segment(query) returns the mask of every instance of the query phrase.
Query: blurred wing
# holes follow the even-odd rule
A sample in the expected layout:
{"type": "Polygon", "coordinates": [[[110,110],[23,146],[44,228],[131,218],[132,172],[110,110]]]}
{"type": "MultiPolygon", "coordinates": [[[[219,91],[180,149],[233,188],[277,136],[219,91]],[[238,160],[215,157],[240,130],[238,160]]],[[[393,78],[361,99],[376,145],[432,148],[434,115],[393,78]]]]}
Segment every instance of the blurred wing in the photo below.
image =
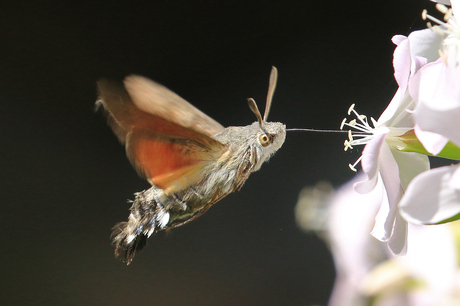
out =
{"type": "Polygon", "coordinates": [[[99,94],[99,103],[107,110],[109,123],[120,141],[125,144],[127,155],[132,164],[141,176],[147,178],[149,182],[169,192],[176,192],[184,189],[194,184],[203,178],[206,166],[214,162],[227,150],[226,146],[204,134],[167,120],[157,115],[143,111],[136,107],[127,91],[121,86],[102,79],[98,82],[99,94]]]}
{"type": "Polygon", "coordinates": [[[207,136],[211,136],[223,130],[224,127],[173,92],[165,87],[144,77],[134,75],[126,77],[124,81],[126,89],[131,97],[133,102],[140,110],[166,119],[183,127],[192,129],[207,136]]]}

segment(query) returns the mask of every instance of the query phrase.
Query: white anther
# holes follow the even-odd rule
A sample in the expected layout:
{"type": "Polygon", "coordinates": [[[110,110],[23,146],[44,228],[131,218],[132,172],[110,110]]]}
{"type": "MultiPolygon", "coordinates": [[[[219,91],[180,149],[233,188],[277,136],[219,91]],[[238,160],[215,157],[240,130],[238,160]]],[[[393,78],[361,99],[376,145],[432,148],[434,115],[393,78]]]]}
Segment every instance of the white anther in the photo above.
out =
{"type": "Polygon", "coordinates": [[[348,114],[349,116],[354,109],[355,104],[353,104],[349,107],[348,112],[348,114]]]}

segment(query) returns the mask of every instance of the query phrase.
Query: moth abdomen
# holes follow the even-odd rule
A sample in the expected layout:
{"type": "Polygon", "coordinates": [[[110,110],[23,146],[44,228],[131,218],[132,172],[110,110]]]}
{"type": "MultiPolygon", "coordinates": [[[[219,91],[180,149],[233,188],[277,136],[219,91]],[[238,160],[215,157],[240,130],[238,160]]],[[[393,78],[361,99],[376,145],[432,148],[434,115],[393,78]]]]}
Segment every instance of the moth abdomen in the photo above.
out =
{"type": "Polygon", "coordinates": [[[128,222],[121,222],[116,224],[113,228],[112,236],[113,242],[115,246],[115,255],[128,265],[130,264],[136,254],[146,245],[147,237],[142,234],[137,234],[133,235],[128,229],[128,222]],[[127,238],[129,237],[133,237],[133,239],[127,238]]]}
{"type": "Polygon", "coordinates": [[[149,189],[135,194],[135,198],[130,210],[131,212],[127,222],[121,222],[115,225],[112,232],[112,241],[115,247],[115,255],[129,265],[137,253],[142,250],[146,244],[146,240],[154,233],[165,229],[166,225],[169,221],[169,213],[152,195],[151,189],[149,189]]]}

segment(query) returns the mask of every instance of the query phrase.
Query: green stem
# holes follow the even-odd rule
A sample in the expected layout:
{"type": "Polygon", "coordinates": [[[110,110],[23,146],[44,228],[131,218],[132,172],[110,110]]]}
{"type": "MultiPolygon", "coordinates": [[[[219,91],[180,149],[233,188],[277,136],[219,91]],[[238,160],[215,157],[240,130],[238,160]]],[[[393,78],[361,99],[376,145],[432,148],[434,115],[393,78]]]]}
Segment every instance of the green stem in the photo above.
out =
{"type": "MultiPolygon", "coordinates": [[[[396,149],[403,152],[413,152],[421,154],[430,156],[434,156],[434,155],[430,153],[425,149],[416,136],[414,130],[410,130],[397,138],[402,141],[406,146],[397,146],[396,149]]],[[[435,156],[448,159],[460,161],[460,148],[454,144],[450,142],[448,142],[441,152],[435,156]]]]}

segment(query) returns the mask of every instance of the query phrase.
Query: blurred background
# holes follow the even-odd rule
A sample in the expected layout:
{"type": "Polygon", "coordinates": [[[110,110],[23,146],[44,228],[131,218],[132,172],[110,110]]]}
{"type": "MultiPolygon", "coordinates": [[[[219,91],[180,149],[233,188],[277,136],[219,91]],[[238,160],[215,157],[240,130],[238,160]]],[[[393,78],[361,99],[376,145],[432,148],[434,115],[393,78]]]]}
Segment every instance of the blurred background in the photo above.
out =
{"type": "Polygon", "coordinates": [[[337,187],[354,177],[347,165],[357,159],[361,150],[343,153],[344,134],[289,133],[282,149],[258,172],[252,175],[241,191],[230,195],[197,220],[167,234],[163,232],[149,239],[148,245],[128,267],[114,258],[110,238],[111,226],[127,219],[133,193],[148,188],[149,184],[137,176],[126,158],[124,151],[101,114],[94,112],[97,79],[104,77],[120,80],[132,73],[144,75],[165,85],[225,126],[250,124],[256,120],[245,99],[252,96],[263,110],[271,65],[278,67],[279,79],[269,120],[284,122],[289,128],[337,129],[350,104],[355,103],[357,111],[378,118],[397,89],[393,77],[391,36],[426,27],[419,15],[425,7],[435,12],[432,2],[419,0],[399,1],[155,1],[59,1],[13,2],[0,8],[0,113],[2,150],[0,230],[2,234],[1,287],[0,304],[7,305],[326,305],[335,276],[332,260],[326,245],[315,234],[305,234],[295,224],[294,209],[301,188],[325,180],[337,187]]]}

